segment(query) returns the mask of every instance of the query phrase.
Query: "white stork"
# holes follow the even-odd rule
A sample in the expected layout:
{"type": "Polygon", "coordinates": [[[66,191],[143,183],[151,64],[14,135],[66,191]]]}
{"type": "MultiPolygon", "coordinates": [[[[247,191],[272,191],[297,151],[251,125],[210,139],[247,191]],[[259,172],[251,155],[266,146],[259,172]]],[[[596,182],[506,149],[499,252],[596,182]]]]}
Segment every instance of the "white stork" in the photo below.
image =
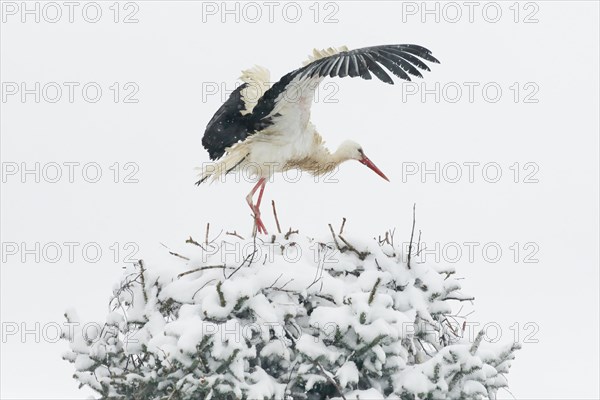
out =
{"type": "Polygon", "coordinates": [[[367,166],[384,179],[389,180],[365,154],[361,146],[354,141],[344,141],[333,154],[324,145],[324,141],[310,121],[310,110],[316,88],[327,77],[359,77],[371,80],[371,72],[383,82],[394,84],[382,66],[386,68],[399,78],[410,81],[409,75],[422,77],[419,69],[430,71],[428,67],[421,59],[435,63],[439,63],[425,47],[409,44],[368,47],[349,51],[345,46],[337,49],[314,50],[313,54],[303,66],[285,75],[269,89],[270,72],[265,68],[256,66],[242,73],[241,79],[244,83],[236,89],[217,111],[208,124],[202,140],[202,144],[215,164],[205,167],[197,184],[208,180],[215,181],[232,171],[247,167],[256,173],[257,182],[246,198],[253,213],[258,232],[267,233],[260,214],[260,205],[267,180],[273,173],[294,169],[299,169],[317,175],[329,172],[347,160],[356,160],[367,166]],[[253,195],[260,189],[257,203],[253,204],[253,195]]]}

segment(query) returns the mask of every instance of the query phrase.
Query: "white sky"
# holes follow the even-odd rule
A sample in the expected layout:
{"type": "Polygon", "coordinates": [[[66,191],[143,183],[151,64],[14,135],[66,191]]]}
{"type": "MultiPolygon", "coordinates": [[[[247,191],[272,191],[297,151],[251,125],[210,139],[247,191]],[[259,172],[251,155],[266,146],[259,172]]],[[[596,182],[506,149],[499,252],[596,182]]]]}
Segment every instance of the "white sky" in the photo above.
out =
{"type": "MultiPolygon", "coordinates": [[[[476,297],[472,322],[499,324],[503,340],[531,335],[538,343],[525,343],[508,375],[511,393],[518,399],[598,399],[598,131],[598,2],[583,2],[477,3],[469,22],[469,7],[458,1],[462,17],[455,23],[456,6],[438,3],[439,14],[421,14],[422,2],[363,2],[297,3],[303,14],[294,24],[296,6],[275,5],[271,24],[268,5],[257,2],[263,18],[252,24],[257,8],[239,5],[239,24],[232,15],[221,15],[221,3],[144,1],[120,5],[117,24],[113,2],[98,2],[103,14],[97,23],[85,22],[95,17],[94,6],[78,2],[70,24],[68,6],[57,2],[63,18],[52,24],[57,9],[38,2],[40,21],[22,11],[22,2],[3,2],[1,36],[1,102],[2,216],[1,318],[3,323],[1,398],[85,398],[72,378],[73,366],[60,358],[67,344],[50,342],[66,308],[75,307],[86,322],[104,318],[112,288],[119,278],[124,257],[134,248],[134,258],[158,259],[166,253],[160,242],[176,248],[189,236],[202,237],[208,221],[213,231],[234,230],[248,235],[252,225],[244,198],[252,185],[246,182],[196,187],[194,168],[209,159],[200,142],[206,124],[223,99],[202,91],[217,86],[232,90],[241,69],[257,64],[268,66],[274,79],[299,66],[313,48],[346,45],[351,48],[390,43],[414,43],[428,47],[441,62],[416,85],[394,86],[354,79],[332,80],[313,110],[313,121],[332,148],[348,138],[361,142],[368,156],[392,179],[389,184],[357,163],[346,163],[334,177],[338,182],[315,182],[308,175],[293,184],[279,177],[265,189],[265,224],[275,229],[268,203],[276,199],[281,222],[311,236],[327,231],[327,225],[348,217],[347,229],[368,239],[396,226],[397,240],[409,240],[412,205],[417,203],[417,222],[425,243],[448,261],[457,247],[464,252],[455,263],[466,291],[476,297]],[[82,176],[82,165],[97,162],[103,174],[98,183],[88,183],[82,176]],[[81,88],[92,81],[89,97],[97,84],[103,93],[96,104],[84,100],[81,88]],[[83,245],[102,249],[102,258],[96,264],[83,259],[83,245]],[[34,168],[36,161],[46,173],[37,184],[33,174],[21,176],[21,167],[34,168]],[[433,169],[437,162],[445,173],[437,184],[432,174],[421,176],[422,167],[433,169]],[[38,262],[21,250],[37,245],[47,250],[38,262]],[[497,263],[481,253],[485,245],[503,250],[497,263]],[[40,103],[30,94],[21,99],[21,83],[31,90],[40,82],[40,103]],[[431,93],[421,100],[422,84],[434,91],[438,81],[440,102],[431,93]],[[56,263],[50,262],[56,242],[64,253],[56,263]],[[33,332],[21,338],[23,328],[42,333],[38,344],[33,332]],[[74,182],[69,182],[67,163],[74,163],[74,182]],[[498,183],[490,183],[496,167],[503,173],[498,183]],[[76,242],[73,261],[64,242],[76,242]],[[476,242],[474,257],[470,259],[466,242],[476,242]],[[136,103],[122,102],[137,87],[136,103]],[[451,184],[458,163],[463,179],[451,184]],[[63,177],[50,184],[56,170],[59,163],[63,177]],[[468,165],[475,165],[473,182],[468,182],[468,165]],[[121,21],[131,13],[139,22],[126,24],[121,21]],[[52,104],[57,84],[63,96],[52,104]],[[497,7],[502,11],[498,22],[491,23],[497,7]],[[73,103],[66,82],[74,82],[73,103]],[[497,87],[503,91],[497,102],[492,102],[497,87]],[[129,172],[139,183],[124,183],[129,172]],[[463,91],[460,100],[453,102],[457,87],[463,91]],[[405,175],[417,165],[417,175],[405,175]],[[112,99],[119,87],[118,103],[112,99]]],[[[94,178],[93,163],[85,178],[94,178]]]]}

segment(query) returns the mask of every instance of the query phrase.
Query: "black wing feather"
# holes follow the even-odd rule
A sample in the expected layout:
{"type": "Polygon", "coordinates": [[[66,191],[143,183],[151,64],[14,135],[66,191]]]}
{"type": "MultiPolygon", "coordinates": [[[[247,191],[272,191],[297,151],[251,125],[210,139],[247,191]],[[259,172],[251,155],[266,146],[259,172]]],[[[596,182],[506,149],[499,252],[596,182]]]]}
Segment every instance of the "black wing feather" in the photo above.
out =
{"type": "Polygon", "coordinates": [[[400,78],[409,81],[411,80],[409,76],[396,61],[395,57],[391,57],[385,52],[380,51],[373,54],[377,61],[383,65],[395,75],[400,78]]]}
{"type": "Polygon", "coordinates": [[[399,55],[407,61],[413,64],[417,67],[421,69],[426,71],[430,71],[430,68],[423,62],[418,58],[409,53],[405,52],[399,55]]]}
{"type": "MultiPolygon", "coordinates": [[[[417,56],[427,61],[439,64],[440,63],[436,58],[432,56],[430,51],[423,47],[416,45],[408,44],[410,45],[404,45],[390,46],[390,47],[399,49],[417,56]]],[[[386,46],[381,46],[384,47],[386,46]]]]}
{"type": "Polygon", "coordinates": [[[380,80],[386,83],[393,84],[393,80],[377,63],[371,56],[369,53],[365,53],[364,56],[368,67],[370,71],[374,73],[380,80]]]}
{"type": "Polygon", "coordinates": [[[417,77],[422,78],[422,75],[407,59],[413,56],[408,53],[400,51],[401,50],[392,49],[388,51],[382,50],[378,53],[384,54],[388,58],[393,60],[396,64],[400,65],[403,69],[405,71],[412,75],[417,77]]]}
{"type": "Polygon", "coordinates": [[[329,75],[330,77],[334,77],[339,76],[340,72],[340,70],[344,62],[344,58],[342,57],[338,58],[337,58],[335,63],[331,70],[329,75]]]}
{"type": "Polygon", "coordinates": [[[359,76],[359,69],[358,62],[355,55],[348,53],[349,63],[348,75],[351,77],[355,77],[359,76]]]}
{"type": "Polygon", "coordinates": [[[339,71],[338,76],[340,77],[344,77],[348,76],[349,62],[349,58],[347,55],[343,55],[341,56],[342,60],[342,64],[339,71]]]}
{"type": "Polygon", "coordinates": [[[365,79],[371,79],[371,75],[369,74],[367,65],[362,55],[362,54],[357,52],[355,55],[356,59],[358,63],[358,71],[360,76],[365,79]]]}
{"type": "MultiPolygon", "coordinates": [[[[245,110],[245,105],[240,92],[249,84],[245,83],[234,90],[226,101],[220,107],[209,122],[206,128],[202,141],[203,146],[208,152],[211,160],[217,159],[224,155],[225,149],[244,139],[254,131],[255,126],[254,121],[251,121],[250,114],[242,115],[241,112],[245,110]]],[[[262,124],[269,124],[266,120],[262,124]]]]}

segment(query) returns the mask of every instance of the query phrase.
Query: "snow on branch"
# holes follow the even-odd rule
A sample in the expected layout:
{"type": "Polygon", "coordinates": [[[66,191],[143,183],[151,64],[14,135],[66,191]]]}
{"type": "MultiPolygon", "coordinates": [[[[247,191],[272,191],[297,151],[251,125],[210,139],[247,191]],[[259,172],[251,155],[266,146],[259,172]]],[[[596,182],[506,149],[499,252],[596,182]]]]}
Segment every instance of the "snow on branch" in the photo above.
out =
{"type": "MultiPolygon", "coordinates": [[[[167,270],[148,260],[129,266],[113,294],[108,315],[101,331],[93,337],[79,328],[63,334],[71,349],[63,357],[75,365],[75,379],[107,399],[355,399],[359,398],[404,399],[493,399],[498,389],[507,386],[506,374],[519,344],[486,344],[482,334],[469,338],[457,316],[456,305],[474,298],[462,293],[453,268],[412,261],[410,267],[401,248],[394,243],[394,231],[386,232],[384,238],[365,240],[348,232],[345,219],[336,233],[332,225],[321,236],[311,237],[291,229],[285,234],[245,238],[234,231],[210,240],[208,224],[203,243],[190,237],[175,251],[167,270]]],[[[418,252],[420,238],[413,246],[414,220],[409,250],[418,252]]],[[[66,318],[71,322],[78,318],[70,312],[66,318]]]]}

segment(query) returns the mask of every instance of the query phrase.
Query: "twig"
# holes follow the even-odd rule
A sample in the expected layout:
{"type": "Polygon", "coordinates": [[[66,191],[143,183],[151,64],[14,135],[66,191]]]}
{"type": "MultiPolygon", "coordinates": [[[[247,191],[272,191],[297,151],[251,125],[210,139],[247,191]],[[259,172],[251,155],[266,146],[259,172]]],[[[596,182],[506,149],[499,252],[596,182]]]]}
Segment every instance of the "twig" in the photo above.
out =
{"type": "Polygon", "coordinates": [[[328,224],[329,227],[335,244],[338,249],[338,250],[343,251],[338,242],[332,226],[331,224],[328,224]]]}
{"type": "Polygon", "coordinates": [[[263,289],[264,290],[269,290],[267,289],[279,291],[287,293],[296,294],[298,294],[298,292],[294,290],[278,288],[279,287],[268,287],[263,289]]]}
{"type": "Polygon", "coordinates": [[[342,240],[346,246],[347,250],[353,251],[358,256],[360,260],[364,260],[370,253],[367,251],[363,252],[359,252],[355,247],[348,242],[340,235],[339,236],[340,240],[342,240]]]}
{"type": "Polygon", "coordinates": [[[226,305],[226,303],[223,292],[221,290],[222,281],[219,281],[216,286],[216,288],[219,298],[221,307],[225,307],[226,305]]]}
{"type": "Polygon", "coordinates": [[[375,257],[375,263],[377,267],[378,270],[381,271],[382,271],[382,269],[379,264],[377,259],[375,257]]]}
{"type": "Polygon", "coordinates": [[[251,216],[254,222],[253,225],[252,235],[254,239],[255,239],[258,232],[258,226],[256,222],[256,218],[253,212],[251,215],[251,216]]]}
{"type": "Polygon", "coordinates": [[[322,277],[320,277],[316,279],[305,289],[307,290],[311,288],[311,287],[322,279],[322,277]]]}
{"type": "MultiPolygon", "coordinates": [[[[256,250],[254,250],[253,253],[246,256],[242,262],[230,275],[225,278],[228,279],[241,269],[245,264],[247,260],[251,257],[253,258],[256,252],[256,250]]],[[[251,261],[250,261],[249,265],[253,262],[251,261]]]]}
{"type": "Polygon", "coordinates": [[[229,235],[237,237],[241,239],[242,240],[243,240],[245,239],[234,230],[234,232],[226,232],[226,235],[229,235]]]}
{"type": "Polygon", "coordinates": [[[322,365],[318,362],[316,362],[316,364],[320,369],[330,383],[331,383],[335,386],[343,400],[347,400],[343,393],[343,390],[339,385],[324,369],[322,365]]]}
{"type": "Polygon", "coordinates": [[[293,293],[297,293],[293,290],[291,290],[283,289],[291,282],[295,280],[293,278],[289,280],[284,284],[280,287],[274,287],[275,284],[283,274],[281,274],[273,284],[265,289],[270,289],[284,292],[293,293]]]}
{"type": "Polygon", "coordinates": [[[188,261],[191,259],[185,256],[183,256],[175,252],[171,251],[169,251],[169,254],[180,258],[185,260],[188,261]]]}
{"type": "Polygon", "coordinates": [[[285,235],[286,236],[284,236],[286,240],[289,240],[289,238],[292,234],[296,234],[300,231],[296,230],[293,231],[291,228],[291,226],[288,231],[285,235]]]}
{"type": "Polygon", "coordinates": [[[179,254],[179,253],[174,252],[170,250],[168,246],[167,246],[163,243],[159,243],[168,250],[170,255],[172,255],[183,259],[188,261],[191,259],[187,257],[179,254]]]}
{"type": "Polygon", "coordinates": [[[286,288],[284,287],[287,286],[290,282],[294,281],[294,278],[292,278],[285,283],[285,284],[280,287],[280,289],[286,288]]]}
{"type": "Polygon", "coordinates": [[[209,284],[215,281],[217,279],[212,279],[208,281],[205,284],[195,291],[193,295],[192,296],[192,300],[194,299],[197,293],[209,284]]]}
{"type": "Polygon", "coordinates": [[[344,216],[342,222],[339,233],[341,235],[343,232],[344,227],[346,222],[346,218],[344,216]]]}
{"type": "Polygon", "coordinates": [[[472,301],[476,298],[472,297],[463,297],[465,298],[451,296],[447,296],[441,299],[444,300],[449,300],[466,301],[472,301]]]}
{"type": "Polygon", "coordinates": [[[373,302],[376,291],[381,281],[381,278],[377,278],[377,279],[373,287],[368,299],[368,303],[369,305],[373,302]]]}
{"type": "Polygon", "coordinates": [[[253,263],[254,259],[255,256],[258,250],[257,251],[256,242],[256,231],[253,236],[253,250],[251,254],[245,257],[243,261],[240,265],[240,266],[235,269],[230,275],[226,277],[226,280],[230,278],[242,268],[246,262],[247,261],[249,260],[248,266],[249,266],[253,263]]]}
{"type": "Polygon", "coordinates": [[[196,241],[190,236],[190,237],[184,242],[193,244],[203,249],[205,248],[202,245],[196,241]]]}
{"type": "Polygon", "coordinates": [[[205,239],[205,243],[208,248],[208,242],[209,244],[208,239],[209,235],[210,223],[207,223],[206,230],[205,239]]]}
{"type": "Polygon", "coordinates": [[[230,268],[234,268],[232,267],[227,267],[223,265],[216,265],[214,266],[206,266],[197,268],[178,274],[178,276],[176,277],[180,278],[186,275],[196,272],[204,270],[222,268],[220,269],[230,268]]]}
{"type": "Polygon", "coordinates": [[[272,200],[272,207],[277,228],[279,234],[282,234],[281,229],[276,209],[275,202],[276,201],[272,200]]]}
{"type": "Polygon", "coordinates": [[[316,297],[318,297],[326,300],[329,301],[334,304],[339,304],[335,302],[334,298],[328,295],[323,295],[316,293],[314,294],[312,294],[316,297]]]}
{"type": "Polygon", "coordinates": [[[307,288],[307,290],[315,283],[319,281],[322,277],[324,269],[326,257],[328,246],[324,244],[320,243],[319,242],[318,251],[318,259],[317,268],[315,272],[315,275],[313,279],[313,283],[307,288]],[[323,258],[321,258],[321,253],[325,248],[325,254],[323,258]]]}
{"type": "Polygon", "coordinates": [[[411,259],[412,245],[414,233],[415,223],[415,213],[416,203],[414,203],[413,206],[413,220],[411,234],[408,252],[407,263],[408,270],[409,269],[411,269],[410,265],[411,259]]]}
{"type": "Polygon", "coordinates": [[[282,272],[279,276],[268,288],[272,288],[283,275],[283,274],[282,272]]]}
{"type": "Polygon", "coordinates": [[[144,264],[142,259],[141,258],[138,262],[139,264],[141,273],[140,274],[141,284],[143,295],[146,304],[148,302],[148,298],[145,287],[145,275],[144,277],[145,271],[144,264]]]}

